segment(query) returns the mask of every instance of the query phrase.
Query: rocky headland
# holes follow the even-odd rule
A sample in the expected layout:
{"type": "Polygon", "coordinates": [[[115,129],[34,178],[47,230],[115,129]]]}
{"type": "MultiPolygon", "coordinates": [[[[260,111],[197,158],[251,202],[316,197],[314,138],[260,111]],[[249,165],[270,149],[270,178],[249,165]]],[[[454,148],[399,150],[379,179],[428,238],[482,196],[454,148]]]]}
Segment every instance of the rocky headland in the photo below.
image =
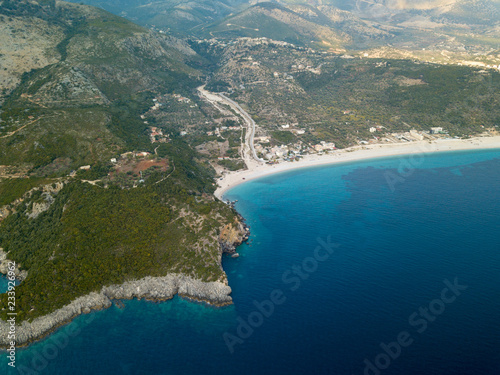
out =
{"type": "MultiPolygon", "coordinates": [[[[171,274],[161,277],[148,277],[138,280],[128,281],[120,285],[114,285],[103,287],[100,292],[93,292],[85,296],[79,297],[69,304],[47,315],[37,318],[30,322],[25,321],[20,325],[16,325],[16,347],[25,346],[46,336],[79,315],[89,313],[94,310],[99,310],[110,307],[113,299],[129,299],[136,298],[157,301],[163,301],[171,299],[177,294],[183,297],[208,303],[217,306],[224,306],[232,303],[231,290],[226,281],[206,282],[181,274],[171,274]]],[[[6,348],[11,344],[8,335],[11,325],[5,321],[0,321],[0,348],[6,348]]]]}

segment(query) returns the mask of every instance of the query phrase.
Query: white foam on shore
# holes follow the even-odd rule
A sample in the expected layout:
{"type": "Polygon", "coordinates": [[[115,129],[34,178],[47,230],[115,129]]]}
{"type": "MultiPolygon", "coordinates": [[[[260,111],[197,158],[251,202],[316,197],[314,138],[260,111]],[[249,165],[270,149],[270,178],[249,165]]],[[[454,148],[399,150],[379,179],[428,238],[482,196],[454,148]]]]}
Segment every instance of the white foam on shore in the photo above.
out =
{"type": "Polygon", "coordinates": [[[247,170],[227,173],[221,179],[217,180],[218,187],[214,194],[218,198],[222,200],[225,192],[238,185],[245,182],[273,174],[295,169],[331,164],[342,163],[391,156],[418,154],[425,154],[437,152],[483,149],[491,149],[500,148],[500,136],[490,136],[488,137],[479,137],[467,139],[440,139],[433,141],[418,141],[406,143],[388,144],[377,144],[362,146],[356,146],[349,148],[336,151],[330,154],[322,155],[305,155],[299,162],[284,162],[275,165],[261,164],[256,162],[251,164],[247,170]]]}

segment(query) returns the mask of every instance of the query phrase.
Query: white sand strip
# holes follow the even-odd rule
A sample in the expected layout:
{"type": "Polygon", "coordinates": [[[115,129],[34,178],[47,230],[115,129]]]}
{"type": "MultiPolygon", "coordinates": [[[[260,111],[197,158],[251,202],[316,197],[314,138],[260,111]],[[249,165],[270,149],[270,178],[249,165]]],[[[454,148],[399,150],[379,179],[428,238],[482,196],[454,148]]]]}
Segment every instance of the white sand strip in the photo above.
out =
{"type": "Polygon", "coordinates": [[[214,194],[221,200],[225,192],[235,186],[244,182],[272,174],[300,168],[354,161],[382,157],[411,154],[425,154],[434,152],[500,148],[500,136],[490,136],[488,137],[479,137],[467,139],[439,139],[431,142],[427,141],[420,141],[392,144],[377,144],[361,146],[356,146],[346,149],[334,151],[333,153],[322,155],[305,155],[299,162],[283,162],[279,164],[272,165],[255,163],[251,163],[248,170],[227,173],[221,179],[217,180],[218,188],[214,194]]]}

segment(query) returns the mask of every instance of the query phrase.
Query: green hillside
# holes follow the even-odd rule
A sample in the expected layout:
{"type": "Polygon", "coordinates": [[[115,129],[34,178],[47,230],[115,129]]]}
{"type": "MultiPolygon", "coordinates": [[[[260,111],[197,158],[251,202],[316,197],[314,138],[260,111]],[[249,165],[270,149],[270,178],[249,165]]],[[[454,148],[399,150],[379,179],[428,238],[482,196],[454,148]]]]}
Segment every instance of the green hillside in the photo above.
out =
{"type": "Polygon", "coordinates": [[[239,37],[265,37],[276,40],[283,41],[303,46],[314,46],[318,48],[337,48],[341,47],[349,41],[348,36],[340,34],[332,28],[310,20],[291,10],[278,4],[269,2],[263,2],[251,7],[238,14],[225,18],[211,25],[195,28],[193,31],[208,38],[213,37],[227,39],[231,39],[239,37]]]}
{"type": "Polygon", "coordinates": [[[98,9],[58,2],[55,9],[28,1],[21,1],[14,5],[0,8],[0,12],[16,29],[17,36],[27,32],[34,18],[42,17],[48,26],[52,25],[62,32],[58,35],[45,34],[46,39],[56,38],[56,62],[42,68],[25,71],[20,77],[20,84],[5,96],[1,114],[0,145],[0,164],[23,164],[35,169],[45,166],[64,157],[62,173],[66,173],[69,169],[107,159],[127,149],[147,149],[151,147],[145,132],[146,127],[138,116],[148,109],[151,97],[156,93],[188,91],[197,85],[200,72],[185,64],[199,61],[189,47],[169,37],[153,34],[129,21],[98,9]]]}
{"type": "MultiPolygon", "coordinates": [[[[213,197],[215,172],[189,144],[179,138],[177,125],[189,115],[183,108],[182,115],[162,123],[170,128],[168,143],[151,144],[148,121],[155,125],[155,118],[145,116],[154,103],[153,98],[177,95],[193,96],[194,88],[200,85],[205,63],[184,41],[152,32],[100,9],[62,2],[20,0],[3,2],[0,8],[0,39],[6,42],[0,46],[0,56],[5,62],[6,79],[1,81],[0,136],[0,246],[29,276],[16,288],[16,310],[19,322],[47,314],[81,296],[110,284],[148,276],[163,276],[174,271],[207,281],[227,280],[220,263],[222,251],[219,238],[220,230],[238,224],[234,210],[213,197]],[[36,35],[31,28],[36,24],[36,35]]],[[[5,319],[7,295],[0,295],[0,315],[5,319]]]]}
{"type": "MultiPolygon", "coordinates": [[[[231,14],[239,11],[246,2],[245,0],[200,0],[189,2],[178,0],[165,0],[153,2],[145,0],[84,0],[85,4],[100,7],[110,12],[127,18],[141,25],[153,26],[162,30],[168,30],[172,33],[179,35],[190,35],[190,30],[195,26],[211,23],[231,14]]],[[[75,0],[71,2],[79,3],[81,1],[75,0]]]]}

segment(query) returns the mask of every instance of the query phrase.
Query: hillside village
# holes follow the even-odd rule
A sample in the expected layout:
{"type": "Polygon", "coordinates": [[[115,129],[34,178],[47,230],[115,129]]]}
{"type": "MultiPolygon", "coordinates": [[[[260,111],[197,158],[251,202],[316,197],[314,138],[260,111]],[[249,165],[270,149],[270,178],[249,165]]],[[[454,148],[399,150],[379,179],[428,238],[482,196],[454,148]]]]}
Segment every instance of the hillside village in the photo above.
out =
{"type": "MultiPolygon", "coordinates": [[[[197,150],[208,157],[215,168],[219,173],[230,170],[244,168],[242,161],[242,151],[244,135],[247,130],[242,119],[228,107],[211,102],[218,110],[222,116],[205,122],[204,127],[194,127],[190,126],[179,130],[178,135],[192,141],[196,138],[197,150]]],[[[254,140],[254,146],[258,157],[270,164],[300,160],[304,155],[314,155],[333,154],[339,149],[335,142],[320,140],[311,142],[311,137],[315,132],[315,127],[295,122],[272,126],[257,123],[254,140]]],[[[353,145],[395,144],[413,142],[426,140],[431,142],[439,139],[460,138],[459,136],[450,136],[449,131],[442,127],[430,127],[426,130],[409,129],[409,131],[397,132],[391,131],[382,125],[368,126],[364,132],[365,136],[358,136],[354,138],[353,145]]],[[[154,115],[160,114],[169,106],[168,95],[152,99],[152,105],[149,111],[139,117],[148,125],[147,118],[154,119],[154,115]]],[[[171,135],[158,125],[148,127],[150,143],[159,144],[169,142],[171,135]]],[[[189,104],[189,108],[196,108],[200,105],[190,99],[177,94],[169,95],[175,102],[189,104]]],[[[350,118],[356,118],[355,110],[344,109],[341,114],[350,118]]],[[[482,126],[485,135],[493,135],[497,133],[497,127],[486,129],[482,126]]],[[[310,66],[299,65],[291,65],[299,70],[310,69],[310,66]]],[[[152,158],[156,155],[136,153],[135,157],[139,156],[152,158]]],[[[386,66],[386,64],[377,63],[376,66],[386,66]]],[[[274,78],[280,75],[274,73],[274,78]]],[[[225,94],[231,95],[231,90],[225,94]]]]}

